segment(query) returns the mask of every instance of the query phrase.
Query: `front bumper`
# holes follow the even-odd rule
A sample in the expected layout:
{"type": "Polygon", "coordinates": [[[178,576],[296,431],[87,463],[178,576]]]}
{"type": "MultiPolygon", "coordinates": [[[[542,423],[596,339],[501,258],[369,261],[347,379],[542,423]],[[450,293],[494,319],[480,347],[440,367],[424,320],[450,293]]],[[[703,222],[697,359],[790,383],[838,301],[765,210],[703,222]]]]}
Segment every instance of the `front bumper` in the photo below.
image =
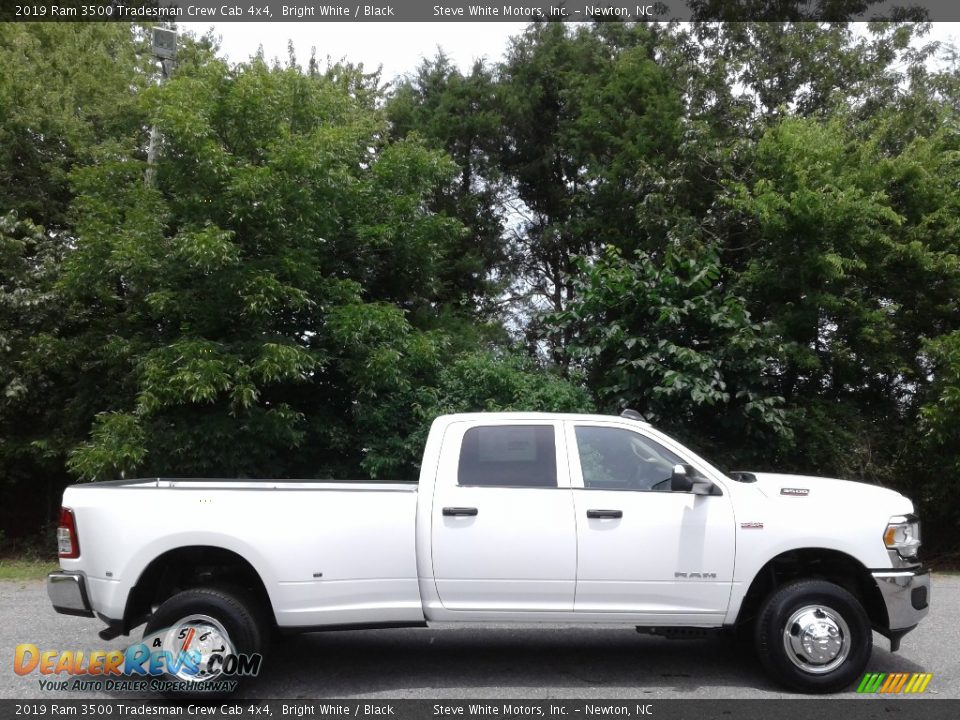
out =
{"type": "Polygon", "coordinates": [[[891,650],[896,651],[899,646],[900,638],[915,627],[929,612],[930,586],[930,570],[919,567],[906,569],[875,570],[871,573],[879,589],[887,610],[888,626],[879,630],[891,640],[891,650]]]}
{"type": "Polygon", "coordinates": [[[64,571],[57,571],[49,573],[47,581],[47,590],[48,596],[56,612],[69,615],[88,617],[94,616],[86,588],[85,578],[82,574],[64,571]]]}

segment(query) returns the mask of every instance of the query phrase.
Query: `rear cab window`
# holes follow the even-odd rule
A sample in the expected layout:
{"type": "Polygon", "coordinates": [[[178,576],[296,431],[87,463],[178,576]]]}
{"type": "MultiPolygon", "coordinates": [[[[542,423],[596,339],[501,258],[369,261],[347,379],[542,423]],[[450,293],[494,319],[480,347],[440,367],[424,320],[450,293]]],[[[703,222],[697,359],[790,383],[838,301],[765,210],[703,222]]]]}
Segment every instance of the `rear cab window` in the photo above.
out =
{"type": "Polygon", "coordinates": [[[475,426],[466,430],[462,439],[457,470],[457,484],[461,486],[488,487],[521,487],[558,488],[556,433],[553,425],[526,425],[501,425],[475,426]]]}

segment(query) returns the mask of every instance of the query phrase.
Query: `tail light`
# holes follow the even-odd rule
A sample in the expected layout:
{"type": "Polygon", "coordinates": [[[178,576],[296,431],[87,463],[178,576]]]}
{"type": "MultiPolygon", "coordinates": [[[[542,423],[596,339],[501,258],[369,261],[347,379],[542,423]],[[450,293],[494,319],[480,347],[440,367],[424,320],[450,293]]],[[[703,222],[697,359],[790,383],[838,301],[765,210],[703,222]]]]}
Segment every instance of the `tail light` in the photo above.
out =
{"type": "Polygon", "coordinates": [[[75,559],[79,557],[80,553],[80,549],[74,513],[70,508],[61,507],[57,531],[58,551],[59,558],[71,559],[75,559]]]}

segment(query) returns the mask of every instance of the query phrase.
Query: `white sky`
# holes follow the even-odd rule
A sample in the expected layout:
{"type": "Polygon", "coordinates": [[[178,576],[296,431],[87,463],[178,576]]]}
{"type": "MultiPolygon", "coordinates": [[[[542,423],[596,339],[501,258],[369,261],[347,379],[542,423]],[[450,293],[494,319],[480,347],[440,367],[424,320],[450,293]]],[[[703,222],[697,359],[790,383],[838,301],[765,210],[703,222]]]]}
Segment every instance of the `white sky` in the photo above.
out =
{"type": "Polygon", "coordinates": [[[362,63],[368,72],[383,66],[382,81],[389,81],[400,75],[413,72],[424,57],[434,57],[439,45],[462,70],[468,70],[476,58],[486,58],[493,62],[497,61],[506,49],[509,36],[521,33],[526,23],[486,22],[426,22],[420,23],[406,22],[362,23],[340,22],[239,23],[178,23],[179,27],[191,30],[199,35],[211,27],[222,39],[222,52],[232,61],[242,61],[253,55],[262,43],[266,58],[286,60],[288,39],[293,41],[298,61],[304,65],[310,57],[311,47],[316,47],[318,58],[323,66],[328,55],[334,61],[344,59],[354,63],[362,63]]]}
{"type": "MultiPolygon", "coordinates": [[[[389,81],[400,75],[413,72],[424,57],[434,57],[439,46],[463,70],[468,70],[476,58],[486,58],[492,62],[499,60],[507,47],[509,38],[523,31],[526,23],[488,22],[394,22],[374,23],[333,22],[237,23],[177,23],[199,35],[211,27],[222,39],[222,52],[233,61],[242,61],[253,55],[262,43],[266,59],[287,59],[287,40],[293,41],[298,61],[304,65],[310,56],[311,47],[316,46],[318,58],[323,65],[328,55],[333,61],[344,59],[354,63],[362,63],[369,72],[383,65],[382,81],[389,81]]],[[[928,39],[946,41],[960,39],[960,23],[934,23],[928,39]]]]}

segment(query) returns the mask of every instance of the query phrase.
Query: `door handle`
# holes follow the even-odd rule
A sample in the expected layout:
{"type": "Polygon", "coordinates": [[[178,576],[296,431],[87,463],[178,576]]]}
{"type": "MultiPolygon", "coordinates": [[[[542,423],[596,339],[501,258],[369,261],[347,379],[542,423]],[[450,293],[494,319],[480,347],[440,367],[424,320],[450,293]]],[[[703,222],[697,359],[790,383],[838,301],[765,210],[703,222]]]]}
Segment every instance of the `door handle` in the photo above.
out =
{"type": "Polygon", "coordinates": [[[591,509],[587,511],[587,517],[593,519],[611,518],[616,519],[623,517],[623,510],[591,509]]]}
{"type": "Polygon", "coordinates": [[[442,516],[474,516],[478,515],[478,509],[474,507],[444,507],[442,510],[442,516]]]}

